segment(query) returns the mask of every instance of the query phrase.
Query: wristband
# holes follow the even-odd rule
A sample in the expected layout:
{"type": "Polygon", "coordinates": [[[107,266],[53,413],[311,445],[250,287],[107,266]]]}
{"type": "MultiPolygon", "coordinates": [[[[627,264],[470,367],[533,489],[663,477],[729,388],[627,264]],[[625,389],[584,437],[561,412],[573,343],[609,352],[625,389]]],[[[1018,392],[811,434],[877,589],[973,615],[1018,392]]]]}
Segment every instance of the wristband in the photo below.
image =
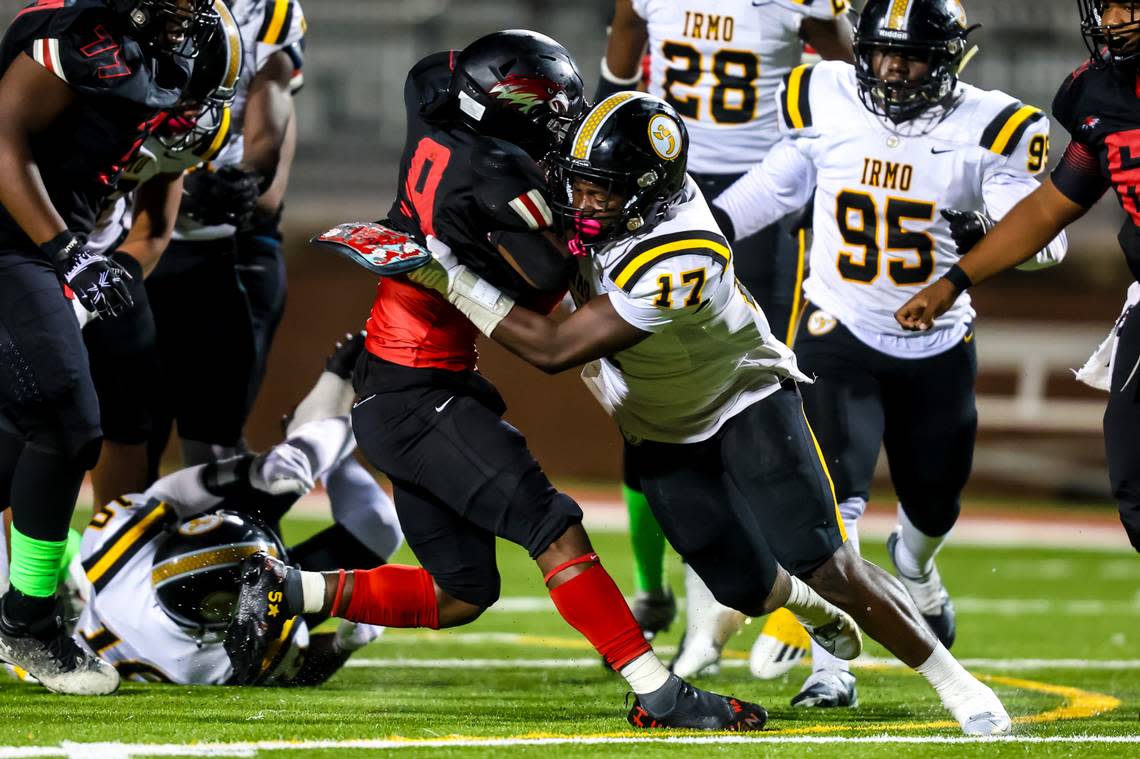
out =
{"type": "Polygon", "coordinates": [[[601,75],[603,80],[612,84],[627,87],[637,85],[641,80],[641,73],[640,68],[632,77],[620,77],[616,75],[610,70],[606,57],[604,55],[601,61],[601,75]]]}
{"type": "Polygon", "coordinates": [[[71,257],[82,248],[82,242],[69,230],[65,230],[38,247],[42,250],[54,264],[65,266],[70,264],[71,257]]]}
{"type": "Polygon", "coordinates": [[[950,282],[956,289],[959,293],[963,292],[973,285],[973,282],[963,269],[957,264],[953,264],[942,278],[950,282]]]}

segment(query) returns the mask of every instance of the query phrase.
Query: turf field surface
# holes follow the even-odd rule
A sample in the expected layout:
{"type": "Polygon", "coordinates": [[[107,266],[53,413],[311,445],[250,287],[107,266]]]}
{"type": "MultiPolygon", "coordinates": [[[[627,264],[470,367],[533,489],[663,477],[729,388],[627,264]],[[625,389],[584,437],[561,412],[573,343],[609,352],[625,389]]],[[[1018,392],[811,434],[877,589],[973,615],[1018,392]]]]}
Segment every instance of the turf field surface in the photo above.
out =
{"type": "MultiPolygon", "coordinates": [[[[536,570],[520,549],[504,544],[500,549],[504,599],[473,625],[451,631],[389,630],[324,687],[307,690],[204,688],[130,683],[109,699],[64,698],[13,680],[0,680],[0,758],[42,756],[96,757],[193,756],[367,757],[380,756],[691,756],[722,755],[888,757],[902,752],[922,756],[1025,756],[1123,757],[1140,755],[1140,556],[1117,549],[968,545],[963,540],[940,553],[939,567],[959,609],[959,633],[954,652],[997,690],[1017,723],[1014,737],[997,741],[963,740],[927,684],[872,643],[857,667],[861,704],[856,710],[803,710],[787,706],[809,669],[802,665],[780,680],[760,682],[750,676],[745,657],[762,624],[754,622],[731,642],[720,674],[697,681],[705,687],[762,702],[772,714],[766,732],[749,736],[635,732],[624,723],[624,683],[601,667],[595,654],[553,611],[536,570]]],[[[595,547],[620,584],[627,588],[631,572],[624,533],[594,530],[595,547]]],[[[296,518],[286,527],[294,540],[319,527],[321,522],[296,518]]],[[[881,538],[865,537],[864,551],[873,561],[885,562],[881,538]]],[[[683,619],[658,640],[666,656],[678,641],[683,619]]],[[[674,589],[681,590],[680,567],[673,556],[670,566],[674,589]]],[[[410,561],[405,548],[397,561],[410,561]]]]}

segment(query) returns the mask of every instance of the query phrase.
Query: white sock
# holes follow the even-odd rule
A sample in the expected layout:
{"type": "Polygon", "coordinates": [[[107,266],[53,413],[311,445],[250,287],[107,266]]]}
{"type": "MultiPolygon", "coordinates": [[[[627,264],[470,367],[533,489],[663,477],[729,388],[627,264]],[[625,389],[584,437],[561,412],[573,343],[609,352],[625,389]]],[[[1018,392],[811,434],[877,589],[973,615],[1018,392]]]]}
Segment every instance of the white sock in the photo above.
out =
{"type": "Polygon", "coordinates": [[[341,378],[335,374],[326,371],[322,373],[311,390],[295,409],[286,431],[287,435],[292,433],[295,429],[309,421],[350,414],[353,396],[353,390],[350,382],[341,378]]]}
{"type": "Polygon", "coordinates": [[[694,570],[685,564],[686,613],[686,639],[693,642],[704,640],[711,642],[719,652],[729,639],[741,629],[746,619],[745,615],[718,602],[704,582],[694,570]]]}
{"type": "Polygon", "coordinates": [[[856,552],[861,554],[857,522],[864,512],[867,504],[864,499],[856,497],[845,500],[838,505],[839,511],[846,534],[848,542],[856,552]]]}
{"type": "Polygon", "coordinates": [[[350,652],[356,651],[380,637],[385,628],[382,626],[351,622],[343,619],[339,624],[336,631],[334,641],[336,645],[341,651],[350,652]]]}
{"type": "Polygon", "coordinates": [[[835,621],[840,614],[839,610],[824,599],[797,577],[790,575],[791,589],[787,602],[783,605],[791,612],[804,624],[816,628],[835,621]]]}
{"type": "Polygon", "coordinates": [[[994,693],[970,674],[950,653],[942,644],[938,643],[928,659],[915,670],[927,679],[938,694],[943,704],[961,722],[973,714],[958,714],[964,709],[975,713],[984,710],[978,708],[978,700],[987,696],[992,697],[998,709],[1002,708],[994,693]]]}
{"type": "Polygon", "coordinates": [[[300,571],[301,579],[303,606],[303,613],[317,613],[321,611],[324,605],[326,586],[324,576],[321,572],[300,571]]]}
{"type": "Polygon", "coordinates": [[[934,557],[945,541],[949,534],[938,537],[932,537],[920,532],[907,517],[900,503],[897,514],[901,530],[901,538],[895,552],[895,560],[899,570],[906,576],[916,578],[923,577],[932,570],[934,557]]]}
{"type": "Polygon", "coordinates": [[[669,679],[670,673],[654,652],[650,650],[625,665],[619,673],[627,682],[634,693],[639,695],[651,693],[661,688],[669,679]]]}

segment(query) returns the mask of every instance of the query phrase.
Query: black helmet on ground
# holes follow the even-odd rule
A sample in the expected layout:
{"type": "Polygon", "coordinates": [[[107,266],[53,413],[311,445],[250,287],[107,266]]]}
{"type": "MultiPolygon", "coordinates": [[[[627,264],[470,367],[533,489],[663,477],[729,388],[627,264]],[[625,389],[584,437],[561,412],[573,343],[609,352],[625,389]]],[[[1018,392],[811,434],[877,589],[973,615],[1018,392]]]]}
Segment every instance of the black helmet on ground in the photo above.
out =
{"type": "Polygon", "coordinates": [[[166,536],[156,551],[152,564],[151,579],[159,605],[174,622],[187,631],[199,634],[222,632],[230,621],[239,592],[240,566],[243,560],[254,553],[261,552],[280,558],[285,558],[285,550],[279,538],[269,529],[249,515],[231,511],[219,510],[187,520],[166,536]]]}

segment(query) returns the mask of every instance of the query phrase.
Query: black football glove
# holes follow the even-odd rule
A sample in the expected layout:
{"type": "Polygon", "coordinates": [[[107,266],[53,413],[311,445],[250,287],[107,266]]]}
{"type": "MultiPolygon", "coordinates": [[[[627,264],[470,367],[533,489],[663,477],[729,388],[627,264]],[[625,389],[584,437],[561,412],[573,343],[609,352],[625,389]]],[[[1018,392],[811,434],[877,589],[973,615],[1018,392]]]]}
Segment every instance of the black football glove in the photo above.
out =
{"type": "Polygon", "coordinates": [[[953,209],[941,210],[941,215],[949,222],[951,235],[956,247],[957,256],[964,256],[994,227],[996,222],[982,211],[964,211],[953,209]]]}
{"type": "Polygon", "coordinates": [[[100,318],[116,317],[128,310],[134,304],[127,282],[132,277],[121,265],[99,253],[89,251],[73,234],[65,231],[40,247],[50,258],[61,280],[69,287],[86,310],[95,314],[100,318]]]}
{"type": "Polygon", "coordinates": [[[216,170],[201,169],[187,174],[184,181],[182,211],[191,218],[205,225],[230,224],[241,229],[251,222],[256,202],[260,194],[259,185],[259,174],[233,165],[220,167],[216,170]]]}

